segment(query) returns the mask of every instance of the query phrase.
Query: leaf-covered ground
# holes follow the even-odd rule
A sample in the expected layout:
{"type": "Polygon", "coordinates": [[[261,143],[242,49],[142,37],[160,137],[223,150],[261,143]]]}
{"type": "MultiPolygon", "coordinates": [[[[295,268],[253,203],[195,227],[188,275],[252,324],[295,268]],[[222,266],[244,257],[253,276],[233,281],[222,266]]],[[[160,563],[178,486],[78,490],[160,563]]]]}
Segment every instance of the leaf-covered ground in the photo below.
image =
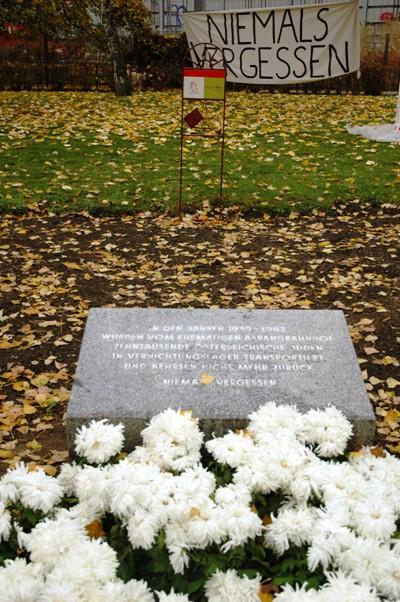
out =
{"type": "Polygon", "coordinates": [[[87,214],[58,215],[32,212],[24,215],[4,214],[1,220],[0,260],[2,265],[0,285],[2,308],[0,315],[1,382],[0,453],[3,468],[20,460],[44,466],[50,474],[67,455],[63,421],[88,309],[92,307],[141,307],[320,308],[343,309],[347,317],[367,388],[377,416],[377,442],[400,452],[400,279],[399,258],[400,210],[394,205],[387,204],[378,209],[355,204],[340,207],[331,215],[316,211],[308,216],[268,217],[249,221],[234,212],[220,220],[203,210],[185,218],[181,223],[173,218],[144,212],[136,216],[94,217],[87,214]]]}
{"type": "MultiPolygon", "coordinates": [[[[27,206],[38,206],[59,212],[66,210],[86,210],[97,213],[146,210],[177,210],[181,102],[180,91],[135,93],[131,98],[118,98],[111,94],[93,93],[0,92],[0,208],[22,210],[27,206]]],[[[254,210],[279,213],[324,208],[356,198],[371,202],[398,202],[400,198],[400,145],[373,142],[347,133],[345,124],[394,123],[397,97],[381,97],[228,92],[225,155],[225,204],[240,206],[243,211],[254,210]]],[[[184,201],[186,206],[201,207],[204,200],[214,203],[218,193],[219,147],[215,139],[199,138],[185,141],[184,201]]],[[[222,127],[217,108],[222,103],[192,104],[185,112],[197,107],[206,119],[197,129],[207,123],[213,133],[222,127]]]]}

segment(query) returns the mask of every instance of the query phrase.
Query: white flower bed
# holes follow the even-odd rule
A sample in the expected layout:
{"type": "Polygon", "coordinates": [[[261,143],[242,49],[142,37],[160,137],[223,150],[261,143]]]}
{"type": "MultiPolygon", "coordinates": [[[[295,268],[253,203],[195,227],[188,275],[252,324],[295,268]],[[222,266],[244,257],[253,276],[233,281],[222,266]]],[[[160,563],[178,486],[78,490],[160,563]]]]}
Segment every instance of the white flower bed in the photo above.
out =
{"type": "Polygon", "coordinates": [[[366,448],[342,458],[351,432],[351,425],[335,407],[300,414],[295,408],[268,403],[250,416],[248,429],[209,440],[204,445],[211,458],[206,467],[201,464],[203,436],[190,412],[167,410],[154,418],[142,433],[144,445],[115,460],[123,445],[123,427],[102,421],[82,427],[76,438],[76,450],[83,463],[65,464],[55,479],[41,471],[31,472],[22,464],[7,472],[0,481],[0,560],[3,549],[7,558],[0,569],[0,602],[156,602],[206,601],[211,602],[258,602],[269,599],[262,585],[271,581],[281,584],[288,580],[280,572],[280,558],[296,563],[298,555],[303,553],[307,580],[315,573],[323,584],[317,589],[308,589],[304,578],[282,586],[273,599],[277,602],[364,602],[393,601],[400,599],[400,540],[396,539],[400,512],[400,460],[388,454],[376,455],[366,448]],[[116,574],[125,557],[134,558],[151,558],[159,579],[164,571],[157,567],[165,554],[172,580],[166,592],[150,586],[153,576],[137,578],[141,562],[132,560],[136,573],[120,579],[116,574]],[[270,500],[280,500],[275,512],[265,513],[270,500]],[[197,562],[203,563],[205,573],[199,577],[197,562]],[[116,525],[113,529],[102,531],[105,524],[116,525]],[[219,550],[217,562],[211,551],[219,550]],[[11,554],[13,537],[17,543],[11,554]],[[253,569],[247,572],[249,558],[253,569]],[[186,581],[190,589],[179,586],[186,581]]]}

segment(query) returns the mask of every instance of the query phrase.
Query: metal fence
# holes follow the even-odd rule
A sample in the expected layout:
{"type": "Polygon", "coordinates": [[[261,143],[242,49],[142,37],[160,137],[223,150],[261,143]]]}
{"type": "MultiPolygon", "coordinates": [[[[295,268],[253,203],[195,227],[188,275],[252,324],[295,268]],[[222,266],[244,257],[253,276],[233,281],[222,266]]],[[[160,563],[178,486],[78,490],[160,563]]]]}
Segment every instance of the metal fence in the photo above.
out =
{"type": "MultiPolygon", "coordinates": [[[[314,4],[315,0],[174,0],[145,0],[145,4],[152,13],[153,28],[163,33],[177,33],[183,31],[183,25],[184,13],[190,11],[202,11],[248,9],[254,8],[314,4]]],[[[381,23],[395,19],[400,19],[400,0],[360,0],[360,21],[364,24],[381,23]]],[[[316,0],[319,5],[333,0],[316,0]]]]}

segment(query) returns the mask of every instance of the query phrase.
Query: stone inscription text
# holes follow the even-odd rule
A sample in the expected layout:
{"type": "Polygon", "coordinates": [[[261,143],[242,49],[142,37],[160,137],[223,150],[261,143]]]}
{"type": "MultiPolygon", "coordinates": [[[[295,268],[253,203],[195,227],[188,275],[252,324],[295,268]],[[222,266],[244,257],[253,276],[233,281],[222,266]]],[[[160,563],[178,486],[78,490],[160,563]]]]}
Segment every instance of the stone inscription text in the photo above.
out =
{"type": "Polygon", "coordinates": [[[318,364],[326,361],[325,352],[333,341],[333,334],[298,334],[291,332],[283,325],[265,325],[260,327],[228,325],[153,325],[146,331],[121,332],[102,333],[102,341],[109,348],[111,361],[121,364],[124,370],[138,372],[150,370],[163,386],[189,385],[202,385],[198,375],[205,372],[215,377],[215,384],[222,386],[263,387],[276,385],[276,374],[282,372],[299,374],[312,372],[318,364]]]}

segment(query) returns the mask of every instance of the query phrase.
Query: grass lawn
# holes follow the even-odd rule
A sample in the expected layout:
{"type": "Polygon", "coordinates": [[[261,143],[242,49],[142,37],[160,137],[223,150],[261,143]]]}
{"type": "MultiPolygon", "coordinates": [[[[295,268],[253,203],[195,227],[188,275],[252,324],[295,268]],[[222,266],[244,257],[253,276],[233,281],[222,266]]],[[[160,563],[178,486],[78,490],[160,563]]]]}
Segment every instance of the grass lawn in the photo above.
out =
{"type": "MultiPolygon", "coordinates": [[[[81,210],[100,212],[176,209],[178,195],[180,112],[180,91],[135,93],[131,98],[117,98],[110,94],[84,93],[0,92],[0,209],[22,210],[27,206],[38,203],[54,211],[81,210]]],[[[294,210],[306,211],[316,207],[327,209],[335,203],[356,199],[373,202],[400,202],[400,145],[372,142],[346,132],[345,123],[393,123],[396,107],[396,97],[327,96],[230,93],[228,95],[225,164],[224,204],[239,205],[243,211],[251,209],[281,213],[294,210]]],[[[213,139],[195,139],[185,145],[184,204],[192,208],[205,202],[214,203],[218,193],[219,147],[213,139]]],[[[215,105],[207,107],[207,120],[212,125],[218,122],[215,105]]],[[[204,113],[205,104],[197,106],[204,113]]]]}

